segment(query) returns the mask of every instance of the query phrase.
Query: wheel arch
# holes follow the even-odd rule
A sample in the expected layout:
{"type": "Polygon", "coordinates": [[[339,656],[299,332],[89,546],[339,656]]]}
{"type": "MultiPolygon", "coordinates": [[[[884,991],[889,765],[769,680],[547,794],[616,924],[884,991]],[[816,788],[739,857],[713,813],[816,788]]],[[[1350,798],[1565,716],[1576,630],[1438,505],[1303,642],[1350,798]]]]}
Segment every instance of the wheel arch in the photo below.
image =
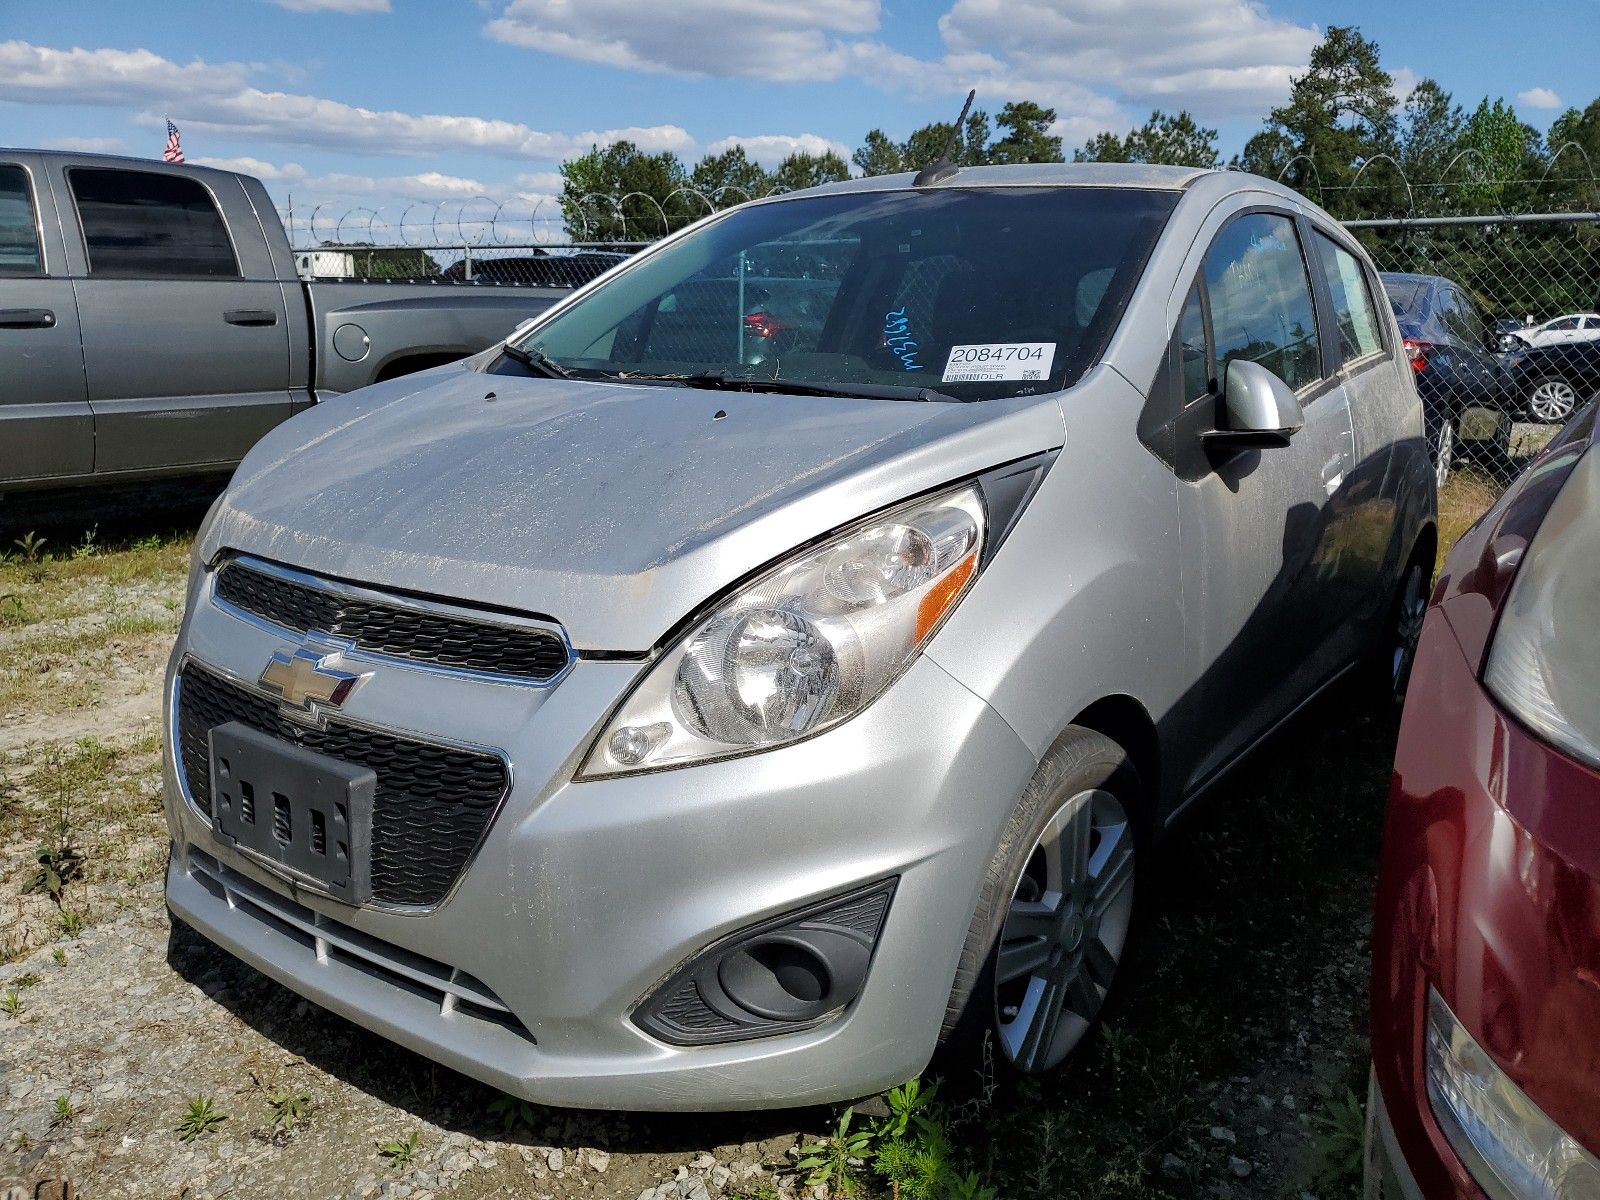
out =
{"type": "Polygon", "coordinates": [[[1142,703],[1131,695],[1113,694],[1096,700],[1081,711],[1069,722],[1069,726],[1091,730],[1111,739],[1127,754],[1139,777],[1142,794],[1139,798],[1142,820],[1153,821],[1157,811],[1162,779],[1160,745],[1157,727],[1142,703]]]}

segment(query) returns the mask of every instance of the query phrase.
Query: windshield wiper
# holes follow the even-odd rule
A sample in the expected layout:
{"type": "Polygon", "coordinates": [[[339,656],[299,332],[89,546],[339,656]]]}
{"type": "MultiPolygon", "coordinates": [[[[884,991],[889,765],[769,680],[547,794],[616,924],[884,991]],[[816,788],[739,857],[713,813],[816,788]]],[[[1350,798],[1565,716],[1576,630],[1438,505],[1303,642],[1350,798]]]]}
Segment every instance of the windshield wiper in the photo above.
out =
{"type": "Polygon", "coordinates": [[[551,378],[569,379],[573,377],[569,370],[554,361],[537,348],[528,349],[508,342],[500,347],[503,354],[536,374],[551,378]]]}
{"type": "Polygon", "coordinates": [[[872,383],[826,383],[774,378],[761,378],[733,375],[723,371],[680,374],[656,374],[630,373],[616,375],[614,379],[621,382],[658,382],[675,383],[688,387],[715,390],[928,402],[957,402],[957,398],[929,387],[872,383]]]}

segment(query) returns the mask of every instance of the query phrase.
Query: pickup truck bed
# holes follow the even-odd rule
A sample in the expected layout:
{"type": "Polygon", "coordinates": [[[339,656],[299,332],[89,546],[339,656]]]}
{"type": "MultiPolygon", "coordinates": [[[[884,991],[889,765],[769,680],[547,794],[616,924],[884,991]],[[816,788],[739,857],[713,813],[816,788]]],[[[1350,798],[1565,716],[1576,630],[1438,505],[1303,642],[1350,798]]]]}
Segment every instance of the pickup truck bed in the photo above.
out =
{"type": "Polygon", "coordinates": [[[264,432],[302,408],[377,381],[458,358],[488,347],[568,293],[564,290],[442,282],[308,282],[298,278],[287,237],[263,186],[251,177],[204,167],[89,154],[0,149],[0,492],[228,471],[264,432]]]}

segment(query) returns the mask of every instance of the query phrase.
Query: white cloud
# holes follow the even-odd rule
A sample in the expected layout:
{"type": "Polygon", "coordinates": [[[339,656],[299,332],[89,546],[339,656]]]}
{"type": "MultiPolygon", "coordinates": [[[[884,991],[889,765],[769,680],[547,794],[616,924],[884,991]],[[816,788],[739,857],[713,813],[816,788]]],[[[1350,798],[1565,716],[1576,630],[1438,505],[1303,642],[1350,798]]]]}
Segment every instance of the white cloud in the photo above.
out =
{"type": "Polygon", "coordinates": [[[839,36],[871,33],[878,25],[879,0],[814,0],[802,5],[775,3],[770,0],[676,0],[672,3],[641,4],[634,0],[513,0],[485,28],[486,36],[505,43],[586,62],[695,77],[751,78],[779,82],[826,81],[842,75],[849,59],[839,36]]]}
{"type": "Polygon", "coordinates": [[[350,14],[373,13],[386,13],[391,11],[390,0],[273,0],[279,7],[296,12],[311,13],[329,12],[350,14]]]}
{"type": "Polygon", "coordinates": [[[45,147],[87,153],[103,153],[118,154],[126,152],[126,144],[122,139],[114,137],[63,137],[47,141],[45,147]]]}
{"type": "Polygon", "coordinates": [[[240,89],[256,68],[242,63],[209,64],[198,60],[182,66],[144,49],[127,50],[74,48],[63,50],[17,41],[0,42],[0,101],[119,105],[164,101],[185,96],[240,89]]]}
{"type": "Polygon", "coordinates": [[[939,21],[939,30],[952,56],[983,55],[1004,65],[1005,95],[1036,95],[1072,116],[1084,88],[1105,89],[1126,104],[1189,108],[1204,118],[1257,114],[1286,97],[1292,76],[1304,70],[1319,35],[1316,29],[1271,16],[1261,4],[1247,0],[959,0],[939,21]]]}
{"type": "Polygon", "coordinates": [[[1540,109],[1556,109],[1561,107],[1562,101],[1559,95],[1553,90],[1547,87],[1536,87],[1517,93],[1518,103],[1526,107],[1540,109]]]}
{"type": "Polygon", "coordinates": [[[513,182],[517,188],[527,192],[542,194],[559,192],[563,185],[563,178],[558,171],[544,171],[542,172],[521,173],[515,176],[513,182]]]}
{"type": "Polygon", "coordinates": [[[726,137],[710,143],[706,148],[708,153],[718,154],[737,145],[742,146],[750,158],[767,165],[776,165],[791,154],[802,153],[818,156],[831,152],[841,156],[848,162],[851,148],[811,132],[795,135],[776,134],[726,137]]]}
{"type": "Polygon", "coordinates": [[[251,175],[266,181],[296,182],[305,178],[308,172],[297,163],[276,164],[249,156],[223,157],[193,156],[189,161],[205,166],[251,175]]]}
{"type": "Polygon", "coordinates": [[[511,158],[560,159],[626,138],[649,151],[693,152],[696,142],[682,127],[667,125],[562,133],[536,130],[522,123],[465,115],[421,114],[373,110],[326,98],[260,90],[248,82],[263,69],[253,64],[193,62],[182,66],[146,50],[62,50],[15,41],[0,43],[0,101],[113,106],[144,106],[141,121],[156,126],[169,114],[189,137],[193,132],[211,131],[295,146],[313,145],[356,153],[422,155],[468,151],[511,158]]]}

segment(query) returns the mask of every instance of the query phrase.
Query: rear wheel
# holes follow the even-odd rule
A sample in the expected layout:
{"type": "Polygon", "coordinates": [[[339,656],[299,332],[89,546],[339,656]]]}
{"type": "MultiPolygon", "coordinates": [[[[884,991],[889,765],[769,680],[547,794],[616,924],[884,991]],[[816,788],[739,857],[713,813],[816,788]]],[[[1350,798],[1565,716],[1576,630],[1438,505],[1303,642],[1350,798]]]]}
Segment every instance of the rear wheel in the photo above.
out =
{"type": "Polygon", "coordinates": [[[1446,415],[1432,431],[1429,440],[1430,457],[1434,465],[1437,487],[1443,487],[1450,475],[1456,457],[1456,418],[1446,415]]]}
{"type": "Polygon", "coordinates": [[[1373,652],[1368,674],[1375,713],[1396,729],[1404,706],[1428,603],[1434,563],[1431,554],[1420,548],[1413,555],[1401,578],[1385,625],[1373,652]]]}
{"type": "Polygon", "coordinates": [[[1139,780],[1124,751],[1104,735],[1072,727],[1056,742],[1015,809],[988,870],[947,1010],[941,1055],[956,1076],[976,1066],[985,1042],[991,1044],[996,1068],[1008,1075],[1037,1075],[1057,1068],[1090,1030],[1110,994],[1133,926],[1139,780]]]}
{"type": "Polygon", "coordinates": [[[1577,390],[1566,379],[1556,376],[1546,376],[1535,381],[1528,389],[1528,415],[1535,421],[1554,424],[1563,423],[1571,416],[1578,403],[1577,390]]]}

